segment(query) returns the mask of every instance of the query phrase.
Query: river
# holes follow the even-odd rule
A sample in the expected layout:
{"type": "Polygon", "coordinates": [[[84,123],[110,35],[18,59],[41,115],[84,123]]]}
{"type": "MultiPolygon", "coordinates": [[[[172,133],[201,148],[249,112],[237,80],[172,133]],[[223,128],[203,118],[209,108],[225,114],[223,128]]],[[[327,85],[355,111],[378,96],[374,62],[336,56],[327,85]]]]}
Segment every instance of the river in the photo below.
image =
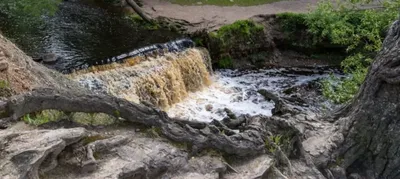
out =
{"type": "Polygon", "coordinates": [[[96,6],[73,1],[65,1],[60,4],[59,9],[55,15],[51,17],[44,17],[42,26],[29,31],[12,25],[12,22],[6,25],[0,19],[0,27],[4,34],[18,44],[19,47],[30,56],[36,57],[46,53],[52,53],[57,55],[60,59],[54,64],[48,66],[57,70],[63,72],[85,65],[92,65],[99,61],[131,51],[137,48],[156,43],[161,43],[182,37],[175,32],[164,29],[151,30],[138,24],[133,23],[130,19],[126,18],[123,14],[96,6]]]}
{"type": "MultiPolygon", "coordinates": [[[[305,69],[266,69],[245,71],[225,70],[216,71],[214,75],[209,75],[200,55],[196,52],[185,56],[184,62],[174,61],[163,59],[155,59],[152,63],[148,62],[144,66],[128,67],[121,66],[121,69],[107,70],[110,72],[98,72],[77,76],[77,81],[88,87],[115,95],[136,102],[146,100],[156,106],[163,108],[172,117],[209,122],[214,119],[220,120],[226,117],[225,108],[230,109],[235,115],[246,114],[254,115],[261,114],[269,116],[274,106],[273,102],[266,100],[257,91],[261,89],[272,91],[279,96],[284,96],[283,91],[290,88],[307,84],[318,79],[325,78],[334,71],[325,69],[311,69],[311,73],[305,74],[297,73],[305,69]],[[156,70],[151,74],[150,67],[156,70]]],[[[134,23],[123,15],[106,9],[73,1],[64,1],[60,6],[58,11],[53,17],[44,17],[44,23],[38,30],[26,32],[16,27],[3,28],[4,33],[13,39],[25,52],[34,57],[49,53],[55,54],[60,58],[56,63],[48,66],[61,72],[68,72],[72,69],[103,63],[107,59],[131,52],[135,49],[157,43],[163,43],[180,38],[183,36],[165,29],[151,30],[134,23]]],[[[171,59],[177,58],[182,61],[182,56],[171,55],[171,59]]]]}

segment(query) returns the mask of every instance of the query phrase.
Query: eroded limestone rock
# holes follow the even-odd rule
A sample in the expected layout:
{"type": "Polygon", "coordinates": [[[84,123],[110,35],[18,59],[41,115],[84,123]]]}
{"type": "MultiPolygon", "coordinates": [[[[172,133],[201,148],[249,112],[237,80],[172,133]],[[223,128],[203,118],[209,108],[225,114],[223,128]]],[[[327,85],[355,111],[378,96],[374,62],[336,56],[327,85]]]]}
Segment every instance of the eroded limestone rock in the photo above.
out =
{"type": "Polygon", "coordinates": [[[0,131],[0,178],[14,179],[15,178],[24,178],[39,179],[39,173],[51,170],[57,166],[57,155],[67,146],[78,141],[87,134],[86,130],[83,128],[75,128],[73,129],[43,130],[36,130],[21,132],[6,130],[0,131]]]}

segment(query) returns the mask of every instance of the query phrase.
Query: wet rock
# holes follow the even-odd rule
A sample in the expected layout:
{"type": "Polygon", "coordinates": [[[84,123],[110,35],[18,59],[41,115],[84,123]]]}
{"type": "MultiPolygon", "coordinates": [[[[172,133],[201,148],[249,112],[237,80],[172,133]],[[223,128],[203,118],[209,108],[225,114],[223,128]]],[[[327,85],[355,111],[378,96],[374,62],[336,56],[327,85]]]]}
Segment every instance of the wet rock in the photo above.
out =
{"type": "Polygon", "coordinates": [[[205,107],[206,111],[212,111],[213,107],[211,104],[207,104],[205,107]]]}
{"type": "Polygon", "coordinates": [[[248,115],[241,115],[236,119],[232,119],[229,117],[227,117],[223,118],[222,123],[228,127],[232,129],[238,129],[241,125],[242,127],[242,124],[246,122],[249,117],[250,119],[250,116],[248,115]]]}
{"type": "Polygon", "coordinates": [[[220,121],[216,120],[214,120],[209,124],[211,124],[217,127],[222,133],[223,131],[225,135],[230,136],[236,134],[236,132],[235,132],[228,127],[220,121]]]}
{"type": "Polygon", "coordinates": [[[224,110],[229,118],[232,119],[237,119],[236,115],[229,109],[228,108],[224,108],[224,110]]]}
{"type": "Polygon", "coordinates": [[[43,54],[41,57],[41,59],[43,62],[44,63],[50,64],[55,63],[58,59],[57,55],[53,53],[46,53],[48,54],[43,54]]]}
{"type": "Polygon", "coordinates": [[[9,64],[5,61],[0,61],[0,71],[2,72],[7,70],[9,66],[9,64]]]}
{"type": "Polygon", "coordinates": [[[279,98],[274,94],[264,89],[259,89],[261,90],[256,91],[263,96],[266,100],[271,100],[275,102],[279,100],[279,98]]]}
{"type": "Polygon", "coordinates": [[[285,89],[283,92],[284,94],[289,95],[294,93],[298,91],[296,87],[292,87],[285,89]]]}

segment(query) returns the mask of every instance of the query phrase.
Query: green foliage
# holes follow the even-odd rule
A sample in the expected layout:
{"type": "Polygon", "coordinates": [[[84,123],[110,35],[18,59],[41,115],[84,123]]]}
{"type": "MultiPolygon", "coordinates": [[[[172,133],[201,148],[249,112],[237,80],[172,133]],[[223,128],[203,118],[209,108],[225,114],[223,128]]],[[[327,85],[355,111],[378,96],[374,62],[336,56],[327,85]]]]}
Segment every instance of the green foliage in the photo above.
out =
{"type": "MultiPolygon", "coordinates": [[[[80,124],[86,125],[101,126],[111,125],[116,123],[117,121],[118,120],[114,117],[103,113],[85,113],[77,112],[79,113],[74,113],[70,116],[70,120],[71,120],[80,124]]],[[[116,114],[118,114],[116,110],[116,114]]]]}
{"type": "Polygon", "coordinates": [[[23,119],[26,123],[37,126],[50,122],[54,121],[58,121],[65,114],[62,112],[54,110],[44,110],[44,111],[31,115],[33,114],[28,114],[23,117],[23,119]]]}
{"type": "Polygon", "coordinates": [[[85,125],[92,125],[96,126],[101,125],[108,125],[115,124],[117,120],[113,117],[106,114],[100,113],[73,113],[70,115],[68,115],[63,112],[55,110],[43,110],[45,111],[35,113],[33,114],[28,114],[23,117],[23,119],[26,123],[37,126],[51,122],[59,121],[61,119],[68,119],[77,123],[85,125]]]}
{"type": "Polygon", "coordinates": [[[275,152],[277,148],[274,146],[277,146],[281,148],[286,148],[289,143],[289,139],[285,135],[281,135],[279,134],[277,135],[269,136],[269,139],[266,139],[265,142],[265,146],[271,154],[275,152]],[[271,145],[270,142],[270,141],[275,144],[276,145],[271,145]]]}
{"type": "Polygon", "coordinates": [[[204,41],[204,39],[197,37],[196,36],[193,40],[196,45],[197,46],[204,47],[205,46],[204,41]]]}
{"type": "Polygon", "coordinates": [[[0,80],[0,97],[8,97],[12,96],[13,92],[13,91],[10,86],[9,82],[5,80],[0,80]]]}
{"type": "Polygon", "coordinates": [[[0,80],[0,88],[9,88],[10,86],[8,82],[9,81],[4,80],[0,80]]]}
{"type": "Polygon", "coordinates": [[[32,20],[36,20],[40,18],[40,16],[45,15],[52,15],[56,12],[58,8],[58,4],[62,2],[62,0],[34,0],[36,1],[28,0],[1,0],[0,3],[0,11],[1,13],[6,15],[10,18],[16,19],[16,22],[28,22],[32,20]]]}
{"type": "Polygon", "coordinates": [[[230,56],[224,56],[226,57],[222,57],[218,62],[218,67],[221,68],[226,68],[224,69],[228,68],[232,68],[233,66],[233,62],[230,56]]]}
{"type": "Polygon", "coordinates": [[[145,133],[147,136],[153,138],[157,138],[161,136],[159,135],[163,132],[161,132],[161,128],[157,127],[154,127],[153,125],[153,127],[146,129],[145,133]]]}
{"type": "MultiPolygon", "coordinates": [[[[260,37],[263,37],[264,31],[264,27],[250,20],[240,20],[231,24],[223,26],[216,32],[209,33],[207,40],[213,50],[212,52],[219,55],[213,58],[220,59],[217,64],[219,68],[232,68],[233,66],[232,57],[232,52],[249,50],[251,46],[257,43],[260,44],[260,37]]],[[[203,43],[200,40],[199,43],[203,43]]]]}
{"type": "Polygon", "coordinates": [[[101,135],[91,135],[93,136],[88,136],[83,138],[82,141],[83,145],[86,145],[93,142],[100,140],[102,140],[108,138],[101,135]]]}
{"type": "Polygon", "coordinates": [[[131,14],[133,15],[129,15],[125,17],[130,20],[135,24],[139,25],[148,30],[157,30],[161,28],[159,24],[155,22],[148,22],[142,19],[139,15],[135,14],[131,14]]]}
{"type": "Polygon", "coordinates": [[[369,1],[352,0],[354,1],[338,1],[337,5],[333,5],[330,0],[319,3],[316,9],[309,13],[304,15],[299,15],[287,13],[277,16],[285,20],[282,25],[286,31],[295,31],[298,27],[302,28],[305,24],[308,33],[312,35],[312,45],[325,42],[346,47],[347,56],[341,64],[344,71],[349,77],[342,79],[332,78],[323,82],[323,94],[337,103],[347,102],[355,95],[364,79],[368,68],[377,52],[382,48],[382,44],[386,31],[390,25],[398,16],[398,9],[400,6],[400,1],[383,1],[384,9],[376,9],[358,10],[359,4],[369,3],[369,1]]]}
{"type": "Polygon", "coordinates": [[[259,25],[254,22],[250,20],[240,20],[231,24],[223,26],[214,34],[212,36],[222,41],[225,46],[238,45],[235,43],[240,42],[250,42],[250,43],[256,40],[257,40],[258,34],[262,33],[264,29],[263,26],[259,25]]]}
{"type": "Polygon", "coordinates": [[[306,27],[305,22],[306,14],[288,13],[280,13],[282,14],[277,14],[277,19],[278,17],[281,21],[281,24],[280,24],[285,32],[294,32],[298,30],[299,29],[305,29],[306,27]]]}

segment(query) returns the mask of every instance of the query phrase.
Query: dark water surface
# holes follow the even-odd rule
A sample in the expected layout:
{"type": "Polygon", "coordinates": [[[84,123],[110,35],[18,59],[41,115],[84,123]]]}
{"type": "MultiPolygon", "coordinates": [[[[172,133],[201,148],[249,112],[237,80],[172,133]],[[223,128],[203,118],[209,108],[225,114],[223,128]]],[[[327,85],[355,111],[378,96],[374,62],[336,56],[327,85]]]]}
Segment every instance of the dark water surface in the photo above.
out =
{"type": "Polygon", "coordinates": [[[99,61],[131,51],[137,48],[156,43],[162,43],[182,37],[175,32],[164,29],[150,30],[140,25],[134,23],[122,15],[99,7],[86,5],[76,2],[65,1],[61,4],[58,11],[54,16],[45,18],[45,23],[40,27],[30,31],[17,27],[8,27],[1,23],[4,34],[18,44],[19,47],[31,56],[36,57],[46,53],[53,53],[61,58],[55,64],[50,66],[60,71],[64,71],[86,65],[92,65],[99,61]]]}

